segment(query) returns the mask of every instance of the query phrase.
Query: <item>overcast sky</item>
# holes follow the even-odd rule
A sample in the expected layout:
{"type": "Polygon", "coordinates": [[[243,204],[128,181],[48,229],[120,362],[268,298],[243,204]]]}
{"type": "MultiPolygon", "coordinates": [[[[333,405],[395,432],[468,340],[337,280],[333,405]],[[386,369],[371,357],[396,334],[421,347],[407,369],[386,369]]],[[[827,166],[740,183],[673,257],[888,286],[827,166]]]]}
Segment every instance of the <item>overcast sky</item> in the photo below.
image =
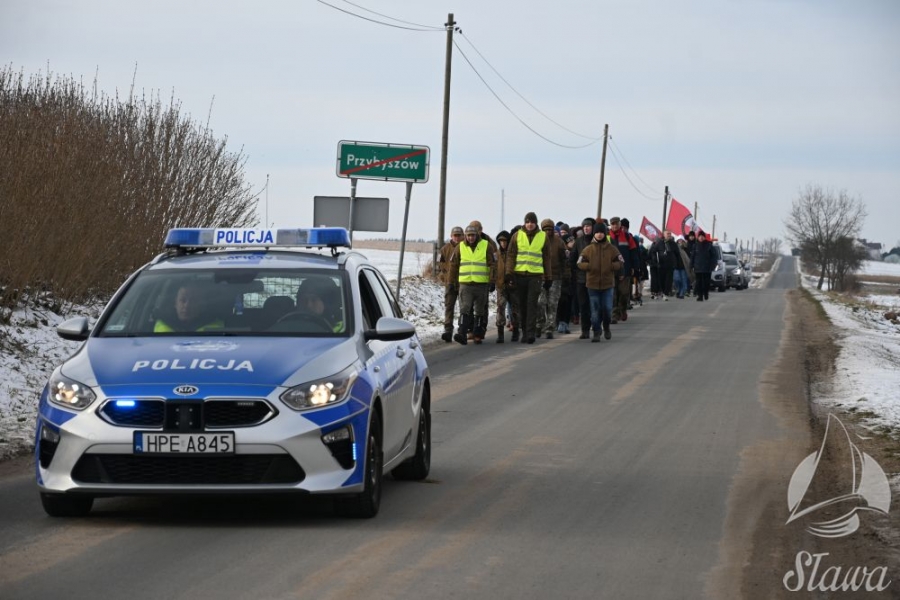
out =
{"type": "MultiPolygon", "coordinates": [[[[526,129],[519,119],[556,144],[576,147],[599,137],[608,122],[613,146],[607,157],[603,216],[628,216],[636,229],[643,215],[661,226],[663,187],[691,209],[697,203],[700,222],[731,240],[780,236],[791,202],[806,184],[818,184],[861,197],[870,212],[861,235],[890,247],[899,241],[897,195],[900,190],[900,3],[896,0],[658,0],[557,0],[549,3],[502,0],[352,0],[326,0],[335,6],[385,23],[402,24],[364,9],[437,30],[413,31],[364,21],[313,0],[201,1],[0,0],[0,60],[29,74],[49,71],[93,81],[106,93],[126,92],[134,78],[138,89],[180,99],[183,113],[204,122],[212,106],[210,124],[217,137],[227,136],[230,148],[247,155],[246,176],[254,188],[262,188],[270,175],[269,192],[260,196],[260,222],[302,226],[311,224],[314,195],[349,196],[350,182],[335,175],[336,146],[339,139],[422,145],[431,147],[430,181],[413,186],[409,237],[435,238],[437,226],[446,32],[441,29],[451,11],[463,32],[454,39],[510,110],[492,95],[456,48],[453,55],[446,228],[478,218],[492,235],[501,229],[501,189],[506,193],[504,229],[521,222],[525,212],[574,223],[597,212],[601,143],[577,150],[554,145],[526,129]],[[561,126],[536,113],[516,92],[561,126]]],[[[405,185],[360,180],[358,195],[391,198],[391,236],[401,233],[405,185]]]]}

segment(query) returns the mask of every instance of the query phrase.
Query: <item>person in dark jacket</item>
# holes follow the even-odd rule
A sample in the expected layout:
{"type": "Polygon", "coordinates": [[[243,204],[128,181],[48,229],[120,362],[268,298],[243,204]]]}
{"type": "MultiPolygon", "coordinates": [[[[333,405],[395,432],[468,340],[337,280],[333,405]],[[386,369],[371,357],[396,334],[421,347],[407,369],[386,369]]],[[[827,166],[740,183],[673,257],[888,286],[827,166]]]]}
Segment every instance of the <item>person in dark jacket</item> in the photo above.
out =
{"type": "Polygon", "coordinates": [[[602,334],[608,341],[611,337],[610,327],[613,298],[619,271],[620,273],[624,260],[616,246],[607,240],[607,226],[601,222],[595,225],[592,243],[585,248],[579,258],[578,267],[586,273],[586,285],[589,291],[591,306],[591,320],[593,328],[592,342],[599,342],[602,328],[602,334]]]}
{"type": "Polygon", "coordinates": [[[695,286],[695,292],[698,301],[709,300],[710,276],[716,265],[717,257],[712,242],[706,240],[705,234],[702,231],[697,234],[697,240],[690,261],[695,274],[696,281],[695,286]]]}
{"type": "Polygon", "coordinates": [[[657,241],[651,249],[651,260],[655,259],[657,265],[660,281],[659,292],[666,301],[672,293],[673,275],[676,264],[675,254],[669,251],[666,240],[672,237],[671,231],[665,230],[662,238],[657,241]]]}
{"type": "Polygon", "coordinates": [[[612,323],[615,324],[619,321],[626,321],[628,317],[627,311],[629,307],[631,295],[632,279],[638,267],[639,257],[636,243],[633,237],[628,231],[628,220],[617,217],[611,217],[609,228],[609,236],[611,243],[617,247],[624,261],[621,269],[617,275],[616,286],[614,293],[612,323]]]}
{"type": "Polygon", "coordinates": [[[668,231],[665,240],[666,252],[675,257],[675,263],[673,273],[673,280],[675,288],[675,294],[678,299],[683,299],[687,284],[687,280],[686,269],[688,265],[684,263],[679,246],[676,241],[668,231]]]}
{"type": "Polygon", "coordinates": [[[593,242],[593,229],[595,225],[595,219],[588,217],[583,219],[581,228],[583,235],[576,238],[574,247],[570,255],[570,261],[576,277],[575,290],[579,311],[579,323],[581,327],[580,339],[586,339],[590,338],[591,318],[590,302],[586,285],[586,272],[575,267],[583,251],[593,242]]]}

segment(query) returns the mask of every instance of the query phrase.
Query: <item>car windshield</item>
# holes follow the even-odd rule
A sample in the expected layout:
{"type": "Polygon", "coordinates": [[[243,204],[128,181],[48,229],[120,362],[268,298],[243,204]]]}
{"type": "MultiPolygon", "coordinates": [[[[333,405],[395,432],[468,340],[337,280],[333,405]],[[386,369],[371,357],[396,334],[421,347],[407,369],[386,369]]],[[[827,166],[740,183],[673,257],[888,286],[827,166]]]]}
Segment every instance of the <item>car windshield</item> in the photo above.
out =
{"type": "Polygon", "coordinates": [[[738,260],[737,260],[736,256],[728,254],[724,254],[724,261],[727,265],[732,266],[734,266],[738,264],[738,260]]]}
{"type": "Polygon", "coordinates": [[[340,337],[349,335],[351,325],[345,272],[341,271],[314,269],[283,270],[222,268],[222,269],[143,271],[130,285],[101,324],[99,337],[129,337],[185,335],[198,336],[260,336],[340,337]]]}

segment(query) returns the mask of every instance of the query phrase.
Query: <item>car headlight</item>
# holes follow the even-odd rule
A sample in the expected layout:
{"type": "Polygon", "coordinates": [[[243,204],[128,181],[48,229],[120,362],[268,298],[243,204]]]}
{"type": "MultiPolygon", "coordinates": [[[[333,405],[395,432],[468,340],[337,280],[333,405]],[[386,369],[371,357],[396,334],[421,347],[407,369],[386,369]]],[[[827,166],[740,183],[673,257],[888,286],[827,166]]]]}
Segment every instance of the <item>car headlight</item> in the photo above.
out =
{"type": "Polygon", "coordinates": [[[49,388],[48,396],[51,403],[68,408],[76,410],[82,410],[89,406],[97,397],[90,387],[66,377],[58,371],[51,376],[48,384],[49,388]]]}
{"type": "Polygon", "coordinates": [[[740,275],[742,271],[738,268],[733,271],[734,276],[735,275],[740,275]]]}
{"type": "Polygon", "coordinates": [[[280,399],[289,407],[295,410],[307,410],[341,402],[349,395],[350,390],[358,375],[356,368],[352,366],[337,374],[292,387],[281,394],[280,399]]]}

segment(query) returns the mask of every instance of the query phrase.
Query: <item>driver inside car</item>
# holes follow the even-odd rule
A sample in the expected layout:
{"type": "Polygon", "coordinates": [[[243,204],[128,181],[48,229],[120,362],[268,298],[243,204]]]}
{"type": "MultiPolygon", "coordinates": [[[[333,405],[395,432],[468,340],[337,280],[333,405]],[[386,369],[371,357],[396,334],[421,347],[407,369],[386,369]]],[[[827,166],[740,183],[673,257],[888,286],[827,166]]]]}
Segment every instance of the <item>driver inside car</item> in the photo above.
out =
{"type": "Polygon", "coordinates": [[[344,331],[344,324],[342,318],[340,289],[330,277],[310,277],[302,282],[298,288],[296,308],[300,312],[310,314],[323,319],[334,333],[340,333],[344,331]]]}

